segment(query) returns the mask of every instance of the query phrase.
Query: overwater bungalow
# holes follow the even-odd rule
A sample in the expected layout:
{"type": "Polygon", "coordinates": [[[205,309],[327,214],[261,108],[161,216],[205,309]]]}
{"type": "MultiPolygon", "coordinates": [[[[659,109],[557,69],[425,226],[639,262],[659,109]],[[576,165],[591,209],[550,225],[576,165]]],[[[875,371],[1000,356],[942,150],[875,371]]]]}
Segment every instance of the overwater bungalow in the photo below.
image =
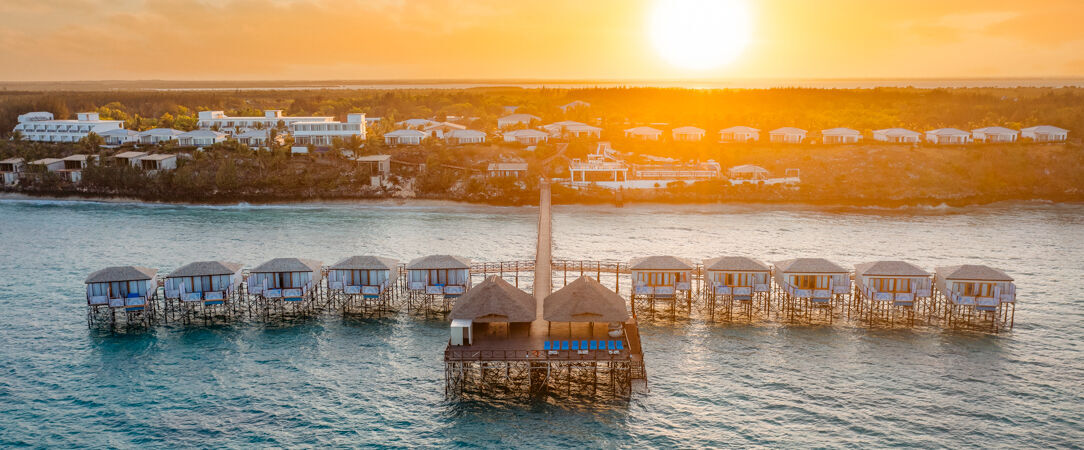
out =
{"type": "Polygon", "coordinates": [[[471,288],[471,282],[470,260],[458,256],[448,255],[430,255],[410,261],[406,266],[408,287],[410,294],[410,302],[409,307],[425,307],[427,311],[433,306],[432,302],[438,295],[444,300],[441,311],[448,311],[450,305],[448,301],[461,295],[471,288]]]}
{"type": "Polygon", "coordinates": [[[164,290],[168,309],[172,301],[178,301],[177,306],[182,307],[185,319],[199,311],[206,313],[213,309],[224,313],[229,317],[234,310],[241,292],[243,280],[242,264],[223,261],[201,261],[187,264],[171,272],[165,279],[164,290]]]}
{"type": "Polygon", "coordinates": [[[958,265],[956,266],[936,267],[934,281],[948,327],[969,327],[983,324],[975,320],[988,320],[991,328],[995,331],[1005,326],[1011,329],[1014,322],[1016,291],[1014,280],[1003,271],[984,265],[958,265]]]}
{"type": "Polygon", "coordinates": [[[830,322],[834,314],[834,302],[842,305],[844,297],[850,293],[850,274],[848,270],[835,263],[823,258],[798,258],[774,262],[775,287],[781,295],[781,308],[791,321],[804,314],[808,320],[812,308],[821,309],[826,315],[830,322]]]}
{"type": "Polygon", "coordinates": [[[393,259],[375,256],[362,255],[344,258],[330,267],[328,273],[328,292],[341,300],[345,309],[352,309],[357,306],[366,309],[370,306],[388,307],[393,288],[398,278],[399,263],[393,259]]]}
{"type": "Polygon", "coordinates": [[[879,318],[891,323],[904,318],[913,326],[916,302],[931,296],[931,279],[929,273],[916,265],[902,261],[874,261],[855,265],[855,285],[854,289],[859,315],[873,325],[879,318]]]}
{"type": "Polygon", "coordinates": [[[607,336],[618,338],[624,336],[622,324],[629,320],[629,313],[624,298],[589,276],[582,276],[546,297],[543,304],[543,319],[550,322],[550,329],[554,323],[568,323],[569,338],[576,332],[572,324],[583,324],[590,330],[594,330],[594,323],[605,324],[607,336]]]}
{"type": "Polygon", "coordinates": [[[534,296],[517,288],[499,276],[490,276],[459,298],[449,315],[451,332],[450,346],[473,345],[475,335],[487,335],[493,338],[512,337],[513,328],[522,329],[526,334],[530,334],[530,325],[536,318],[536,300],[534,296]]]}
{"type": "Polygon", "coordinates": [[[652,307],[656,299],[674,300],[680,296],[691,299],[691,284],[692,274],[695,267],[691,262],[674,256],[651,256],[635,258],[631,261],[629,266],[632,280],[632,301],[634,306],[637,298],[647,299],[652,307]]]}
{"type": "Polygon", "coordinates": [[[321,261],[297,258],[274,258],[251,269],[247,282],[249,294],[257,295],[259,299],[267,301],[281,301],[294,304],[311,303],[305,301],[315,299],[322,277],[322,265],[321,261]]]}
{"type": "Polygon", "coordinates": [[[157,297],[157,269],[137,266],[115,266],[102,269],[92,273],[85,279],[88,310],[88,323],[98,321],[100,309],[105,308],[110,310],[109,321],[114,324],[117,317],[116,313],[121,312],[129,324],[137,320],[145,325],[154,319],[154,304],[152,300],[157,297]]]}
{"type": "Polygon", "coordinates": [[[712,319],[718,301],[722,300],[728,319],[732,318],[734,302],[738,302],[747,319],[751,319],[757,310],[768,311],[771,282],[771,268],[766,264],[753,258],[737,256],[728,256],[704,260],[705,280],[708,290],[712,319]]]}

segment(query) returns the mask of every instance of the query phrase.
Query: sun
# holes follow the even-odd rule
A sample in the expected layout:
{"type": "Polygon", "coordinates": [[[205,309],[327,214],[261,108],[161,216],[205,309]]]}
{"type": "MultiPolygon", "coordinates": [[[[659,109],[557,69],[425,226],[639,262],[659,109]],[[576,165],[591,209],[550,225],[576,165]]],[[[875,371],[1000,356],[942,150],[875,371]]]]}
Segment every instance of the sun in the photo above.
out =
{"type": "Polygon", "coordinates": [[[749,44],[752,32],[752,19],[749,7],[745,0],[657,0],[650,13],[648,27],[652,44],[661,57],[676,67],[692,70],[704,70],[717,68],[735,60],[749,44]]]}

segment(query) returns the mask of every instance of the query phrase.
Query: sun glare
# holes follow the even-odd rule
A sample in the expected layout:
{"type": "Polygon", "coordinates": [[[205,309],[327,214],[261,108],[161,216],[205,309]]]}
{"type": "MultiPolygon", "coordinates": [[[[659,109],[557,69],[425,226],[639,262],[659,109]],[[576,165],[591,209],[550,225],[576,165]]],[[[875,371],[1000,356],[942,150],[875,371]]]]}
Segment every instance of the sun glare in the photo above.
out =
{"type": "Polygon", "coordinates": [[[745,0],[657,0],[649,18],[649,31],[652,43],[659,55],[671,64],[684,69],[699,70],[713,69],[731,62],[737,58],[749,43],[752,30],[750,9],[745,0]]]}

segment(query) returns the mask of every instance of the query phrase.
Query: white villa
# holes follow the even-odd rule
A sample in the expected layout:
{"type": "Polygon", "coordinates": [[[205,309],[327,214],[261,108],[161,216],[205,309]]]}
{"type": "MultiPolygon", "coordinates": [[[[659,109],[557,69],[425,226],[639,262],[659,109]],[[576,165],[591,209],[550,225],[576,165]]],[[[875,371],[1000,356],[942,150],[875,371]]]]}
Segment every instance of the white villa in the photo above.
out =
{"type": "MultiPolygon", "coordinates": [[[[270,148],[271,138],[270,140],[271,129],[253,129],[234,136],[237,141],[253,149],[266,149],[270,148]]],[[[275,143],[282,145],[285,141],[283,134],[277,134],[275,138],[275,143]]]]}
{"type": "Polygon", "coordinates": [[[195,130],[183,133],[177,136],[178,145],[180,146],[201,148],[206,147],[223,142],[227,139],[227,134],[216,131],[203,129],[199,130],[195,130]]]}
{"type": "Polygon", "coordinates": [[[527,176],[528,164],[524,162],[522,163],[506,163],[490,163],[487,168],[487,175],[490,177],[507,177],[518,178],[527,176]]]}
{"type": "Polygon", "coordinates": [[[133,162],[144,170],[149,171],[169,170],[176,169],[176,155],[170,154],[152,154],[150,155],[142,156],[133,162]]]}
{"type": "Polygon", "coordinates": [[[1036,142],[1058,142],[1067,140],[1068,130],[1053,126],[1045,125],[1030,127],[1021,130],[1021,138],[1025,138],[1030,139],[1036,142]]]}
{"type": "Polygon", "coordinates": [[[7,186],[16,184],[20,175],[25,169],[25,159],[16,157],[0,160],[0,185],[7,186]]]}
{"type": "Polygon", "coordinates": [[[99,113],[93,112],[77,113],[77,120],[55,120],[53,114],[48,112],[31,112],[17,116],[18,122],[13,131],[21,133],[25,140],[43,142],[77,142],[92,132],[100,135],[110,130],[123,128],[124,124],[122,120],[99,120],[99,113]]]}
{"type": "Polygon", "coordinates": [[[827,144],[846,144],[859,142],[862,138],[861,132],[848,128],[832,128],[832,129],[821,130],[822,139],[822,143],[827,144]]]}
{"type": "Polygon", "coordinates": [[[520,129],[503,133],[503,141],[510,143],[517,143],[527,145],[536,145],[540,143],[547,142],[549,137],[548,133],[539,130],[531,129],[520,129]]]}
{"type": "Polygon", "coordinates": [[[755,128],[744,126],[734,126],[719,131],[720,137],[720,142],[725,143],[737,143],[754,142],[759,140],[759,134],[760,130],[755,128]]]}
{"type": "Polygon", "coordinates": [[[519,113],[521,114],[513,114],[498,118],[497,121],[498,128],[502,129],[520,124],[529,126],[532,121],[541,121],[541,118],[533,115],[519,113]]]}
{"type": "Polygon", "coordinates": [[[283,116],[283,110],[264,110],[264,116],[244,116],[234,117],[226,116],[223,111],[199,111],[197,127],[204,130],[217,130],[230,135],[238,134],[255,129],[269,129],[279,126],[290,127],[293,123],[302,122],[332,122],[334,118],[325,116],[293,117],[283,116]]]}
{"type": "Polygon", "coordinates": [[[486,133],[476,130],[463,129],[459,130],[452,130],[444,134],[444,138],[447,142],[458,145],[484,143],[486,139],[486,133]]]}
{"type": "Polygon", "coordinates": [[[81,173],[88,166],[88,161],[92,158],[98,161],[98,155],[93,156],[81,154],[76,154],[60,159],[63,161],[64,165],[63,169],[55,171],[61,174],[62,177],[74,183],[81,181],[81,173]]]}
{"type": "Polygon", "coordinates": [[[777,285],[790,297],[802,299],[810,299],[816,303],[829,301],[834,295],[850,293],[851,287],[850,272],[837,264],[822,258],[798,258],[773,263],[775,267],[774,276],[777,285]]]}
{"type": "Polygon", "coordinates": [[[455,130],[467,130],[466,126],[450,122],[437,122],[424,127],[422,131],[426,133],[427,136],[439,139],[444,139],[446,134],[455,130]]]}
{"type": "Polygon", "coordinates": [[[139,132],[122,128],[118,128],[99,133],[99,136],[102,137],[106,147],[115,147],[130,143],[138,142],[139,132]]]}
{"type": "Polygon", "coordinates": [[[1016,142],[1020,133],[1019,131],[1003,127],[996,126],[973,129],[972,134],[973,140],[977,142],[994,143],[1007,143],[1016,142]]]}
{"type": "Polygon", "coordinates": [[[674,128],[671,132],[673,141],[686,142],[698,142],[702,140],[706,133],[706,130],[697,127],[689,126],[684,126],[682,127],[674,128]]]}
{"type": "Polygon", "coordinates": [[[876,141],[894,143],[918,143],[922,135],[917,132],[901,128],[890,128],[886,129],[876,130],[873,133],[873,139],[876,141]]]}
{"type": "Polygon", "coordinates": [[[640,126],[624,130],[625,138],[632,138],[644,140],[658,141],[663,131],[661,130],[645,126],[640,126]]]}
{"type": "Polygon", "coordinates": [[[420,145],[422,141],[426,136],[426,133],[415,129],[402,129],[389,132],[384,134],[384,140],[387,145],[420,145]]]}
{"type": "Polygon", "coordinates": [[[54,158],[45,158],[37,160],[28,163],[28,170],[36,173],[53,172],[57,172],[65,168],[65,163],[62,159],[54,158]]]}
{"type": "Polygon", "coordinates": [[[926,141],[935,144],[966,144],[971,142],[971,135],[969,132],[953,128],[940,128],[942,129],[931,130],[926,132],[926,141]]]}
{"type": "Polygon", "coordinates": [[[347,122],[329,121],[307,122],[295,122],[290,125],[291,133],[294,138],[294,145],[291,149],[292,153],[308,153],[309,146],[320,148],[330,148],[334,138],[348,139],[354,137],[366,139],[365,113],[352,113],[347,115],[347,122]]]}
{"type": "Polygon", "coordinates": [[[590,103],[583,101],[579,100],[575,100],[559,107],[562,111],[562,112],[566,113],[570,110],[581,108],[587,108],[591,106],[590,103]]]}
{"type": "Polygon", "coordinates": [[[183,134],[184,132],[178,130],[167,128],[155,128],[138,133],[138,143],[141,145],[153,145],[177,139],[179,135],[183,134]]]}
{"type": "Polygon", "coordinates": [[[808,131],[793,127],[784,127],[773,130],[769,132],[770,142],[777,143],[791,143],[793,144],[802,143],[808,131]]]}
{"type": "Polygon", "coordinates": [[[411,119],[407,119],[394,124],[399,127],[403,127],[413,129],[422,129],[434,125],[440,124],[440,122],[435,121],[428,119],[415,118],[411,119]]]}
{"type": "Polygon", "coordinates": [[[140,167],[139,159],[147,155],[147,152],[133,151],[126,151],[112,156],[114,164],[122,165],[123,164],[130,165],[134,167],[140,167]]]}

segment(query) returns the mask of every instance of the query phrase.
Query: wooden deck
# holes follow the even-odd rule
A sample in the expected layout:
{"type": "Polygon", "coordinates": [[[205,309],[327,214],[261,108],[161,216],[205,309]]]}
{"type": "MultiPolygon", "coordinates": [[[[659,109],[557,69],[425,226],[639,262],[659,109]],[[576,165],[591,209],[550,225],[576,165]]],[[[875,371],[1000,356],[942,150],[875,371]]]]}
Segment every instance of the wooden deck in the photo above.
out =
{"type": "MultiPolygon", "coordinates": [[[[594,324],[593,330],[589,323],[552,323],[542,320],[538,320],[529,324],[515,324],[510,327],[504,324],[489,324],[475,323],[474,328],[473,343],[469,345],[457,346],[448,345],[445,354],[445,361],[526,361],[530,360],[579,361],[629,361],[636,350],[638,342],[630,342],[627,331],[619,338],[608,337],[606,324],[594,324]],[[607,350],[592,350],[582,351],[570,350],[544,351],[544,344],[547,340],[551,341],[592,340],[621,340],[624,350],[616,351],[612,354],[607,350]]],[[[629,322],[624,326],[636,328],[635,322],[629,322]]]]}

